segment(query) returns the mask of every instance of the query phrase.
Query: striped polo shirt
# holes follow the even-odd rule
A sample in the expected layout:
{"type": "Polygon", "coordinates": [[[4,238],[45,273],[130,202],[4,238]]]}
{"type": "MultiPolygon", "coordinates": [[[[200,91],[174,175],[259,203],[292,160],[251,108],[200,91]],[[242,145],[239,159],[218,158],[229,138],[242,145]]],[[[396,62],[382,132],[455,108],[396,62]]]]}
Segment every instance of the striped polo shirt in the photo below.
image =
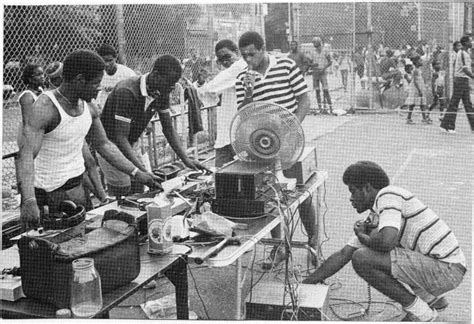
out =
{"type": "MultiPolygon", "coordinates": [[[[307,92],[308,88],[300,70],[294,61],[285,57],[279,58],[269,55],[270,62],[265,75],[257,74],[252,97],[254,101],[267,101],[278,104],[293,112],[297,107],[297,97],[307,92]]],[[[244,101],[245,91],[243,84],[243,79],[248,70],[247,66],[242,72],[238,74],[236,82],[236,88],[237,104],[239,105],[244,101]]]]}
{"type": "MultiPolygon", "coordinates": [[[[419,252],[426,255],[444,262],[455,263],[460,263],[466,266],[466,262],[465,257],[454,234],[446,223],[432,210],[425,205],[409,191],[395,186],[387,186],[379,191],[377,195],[369,217],[372,218],[374,223],[378,225],[377,229],[380,230],[385,227],[394,227],[399,231],[398,236],[399,245],[404,248],[419,252]]],[[[358,248],[362,246],[355,234],[348,245],[358,248]]]]}

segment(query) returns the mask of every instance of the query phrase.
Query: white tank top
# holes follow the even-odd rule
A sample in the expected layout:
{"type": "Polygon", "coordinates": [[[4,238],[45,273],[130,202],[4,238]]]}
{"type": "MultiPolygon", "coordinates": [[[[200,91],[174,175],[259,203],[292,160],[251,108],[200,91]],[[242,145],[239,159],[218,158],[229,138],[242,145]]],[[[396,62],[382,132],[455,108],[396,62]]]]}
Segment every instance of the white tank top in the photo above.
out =
{"type": "Polygon", "coordinates": [[[59,125],[52,131],[44,135],[42,145],[38,154],[35,160],[35,187],[50,192],[62,186],[70,179],[81,175],[85,170],[84,160],[82,150],[85,138],[92,124],[92,119],[88,105],[84,101],[80,100],[78,104],[83,105],[83,112],[80,116],[72,117],[65,112],[51,91],[43,93],[50,98],[58,110],[61,119],[59,125]]]}

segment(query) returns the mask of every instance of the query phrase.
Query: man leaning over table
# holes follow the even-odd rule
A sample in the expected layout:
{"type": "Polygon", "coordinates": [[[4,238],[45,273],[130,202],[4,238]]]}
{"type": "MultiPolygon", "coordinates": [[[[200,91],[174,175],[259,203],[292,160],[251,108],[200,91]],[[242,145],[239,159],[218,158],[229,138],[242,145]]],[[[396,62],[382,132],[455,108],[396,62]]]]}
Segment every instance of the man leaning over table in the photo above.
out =
{"type": "MultiPolygon", "coordinates": [[[[120,81],[108,96],[101,117],[107,136],[138,169],[145,171],[145,166],[139,154],[139,138],[154,115],[158,114],[164,135],[172,148],[188,168],[208,170],[198,162],[188,157],[182,146],[178,135],[173,126],[170,110],[170,93],[180,78],[182,71],[180,63],[176,58],[170,55],[162,55],[156,59],[152,71],[141,76],[136,76],[120,81]]],[[[100,153],[98,159],[110,192],[114,195],[119,196],[128,195],[131,191],[142,192],[143,188],[132,188],[132,178],[121,170],[110,164],[100,153]]]]}

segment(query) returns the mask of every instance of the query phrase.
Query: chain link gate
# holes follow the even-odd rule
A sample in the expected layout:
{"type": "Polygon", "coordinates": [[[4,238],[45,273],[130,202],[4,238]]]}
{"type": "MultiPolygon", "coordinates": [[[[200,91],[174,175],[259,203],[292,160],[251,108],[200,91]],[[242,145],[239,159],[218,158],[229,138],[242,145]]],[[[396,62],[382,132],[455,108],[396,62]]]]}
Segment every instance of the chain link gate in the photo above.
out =
{"type": "MultiPolygon", "coordinates": [[[[4,6],[3,90],[3,141],[2,155],[6,156],[19,150],[15,139],[21,123],[21,114],[18,102],[18,95],[26,88],[21,79],[22,70],[29,63],[39,63],[45,68],[49,63],[63,60],[68,53],[81,48],[94,50],[103,43],[107,43],[115,47],[119,53],[119,62],[128,66],[140,74],[149,72],[155,59],[162,54],[172,54],[182,61],[190,56],[191,49],[196,49],[200,56],[206,57],[211,75],[217,71],[214,56],[214,44],[221,39],[228,38],[237,42],[240,35],[249,30],[253,30],[263,33],[263,17],[261,4],[215,4],[185,4],[169,5],[147,4],[111,5],[4,6]]],[[[156,147],[158,151],[150,150],[152,167],[169,161],[169,157],[162,156],[165,151],[158,120],[154,119],[152,123],[152,130],[141,140],[145,150],[150,149],[150,143],[158,143],[156,147]],[[151,134],[156,134],[156,138],[151,138],[151,134]]],[[[182,138],[187,137],[187,118],[184,114],[182,94],[176,92],[172,97],[172,109],[175,113],[175,123],[182,138]]],[[[16,185],[14,159],[10,157],[2,160],[2,185],[7,193],[16,185]]],[[[204,124],[205,131],[198,140],[205,143],[200,146],[210,146],[212,139],[207,132],[212,126],[204,124]]],[[[18,207],[18,200],[9,203],[5,198],[3,207],[9,209],[18,207]]],[[[213,118],[206,116],[206,111],[202,119],[212,122],[213,118]]]]}

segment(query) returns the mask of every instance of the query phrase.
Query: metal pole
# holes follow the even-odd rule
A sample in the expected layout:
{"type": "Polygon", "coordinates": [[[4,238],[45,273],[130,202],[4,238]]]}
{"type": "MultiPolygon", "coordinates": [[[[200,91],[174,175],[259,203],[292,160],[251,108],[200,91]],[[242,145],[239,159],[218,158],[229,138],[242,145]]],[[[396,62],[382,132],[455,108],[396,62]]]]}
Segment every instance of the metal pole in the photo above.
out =
{"type": "Polygon", "coordinates": [[[417,27],[418,32],[417,37],[420,42],[422,38],[422,13],[421,2],[415,2],[415,4],[417,8],[417,21],[418,29],[417,27]]]}
{"type": "Polygon", "coordinates": [[[373,96],[372,73],[372,67],[373,55],[372,42],[372,38],[371,9],[371,4],[369,1],[367,4],[367,29],[368,33],[367,50],[367,62],[368,60],[367,68],[367,72],[368,84],[367,84],[369,92],[369,109],[373,109],[373,96]]]}
{"type": "Polygon", "coordinates": [[[355,109],[355,100],[356,78],[356,74],[354,70],[354,56],[356,49],[356,25],[355,2],[353,2],[353,18],[352,16],[353,22],[353,27],[352,44],[353,42],[352,49],[351,57],[352,65],[352,86],[350,90],[350,107],[351,109],[355,109]]]}
{"type": "Polygon", "coordinates": [[[118,4],[120,5],[115,5],[116,17],[117,41],[118,39],[118,60],[121,64],[126,65],[127,65],[127,63],[125,51],[126,39],[125,40],[124,16],[123,5],[118,4]]]}
{"type": "Polygon", "coordinates": [[[293,30],[292,26],[291,9],[291,3],[288,3],[288,32],[289,30],[288,39],[288,43],[292,41],[293,39],[293,30]]]}
{"type": "Polygon", "coordinates": [[[464,4],[464,18],[463,29],[463,33],[466,34],[469,32],[473,32],[472,31],[469,27],[470,23],[469,24],[470,18],[470,10],[472,5],[467,2],[465,3],[464,4]]]}

